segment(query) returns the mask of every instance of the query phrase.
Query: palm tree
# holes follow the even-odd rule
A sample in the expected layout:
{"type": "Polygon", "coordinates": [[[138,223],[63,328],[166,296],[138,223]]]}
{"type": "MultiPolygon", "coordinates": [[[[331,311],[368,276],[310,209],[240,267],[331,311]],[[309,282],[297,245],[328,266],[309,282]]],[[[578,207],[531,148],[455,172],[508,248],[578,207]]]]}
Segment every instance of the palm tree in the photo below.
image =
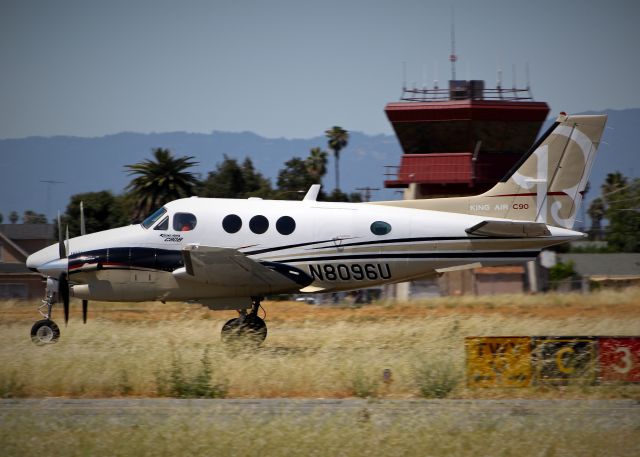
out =
{"type": "Polygon", "coordinates": [[[339,174],[339,159],[340,151],[347,146],[349,138],[349,133],[345,130],[338,126],[334,126],[334,127],[324,132],[328,139],[328,146],[332,150],[335,157],[336,188],[336,189],[340,189],[339,174]]]}
{"type": "Polygon", "coordinates": [[[607,174],[605,181],[601,186],[602,196],[607,200],[611,199],[616,201],[617,197],[606,198],[610,195],[622,190],[627,186],[627,179],[621,172],[617,171],[616,172],[607,174]]]}
{"type": "Polygon", "coordinates": [[[193,161],[194,156],[186,156],[174,158],[170,150],[156,147],[153,151],[154,160],[146,160],[137,164],[124,166],[129,170],[129,175],[137,175],[126,188],[132,193],[135,203],[133,218],[139,220],[152,211],[170,201],[192,195],[199,182],[193,173],[184,171],[198,163],[193,161]]]}
{"type": "Polygon", "coordinates": [[[591,219],[591,223],[590,234],[592,239],[599,240],[602,238],[602,220],[604,219],[606,212],[606,208],[603,199],[598,197],[592,201],[588,209],[588,214],[591,219]]]}
{"type": "Polygon", "coordinates": [[[326,174],[327,168],[327,152],[318,147],[315,147],[310,150],[310,154],[305,161],[307,171],[309,175],[313,178],[316,183],[321,184],[322,178],[326,174]]]}

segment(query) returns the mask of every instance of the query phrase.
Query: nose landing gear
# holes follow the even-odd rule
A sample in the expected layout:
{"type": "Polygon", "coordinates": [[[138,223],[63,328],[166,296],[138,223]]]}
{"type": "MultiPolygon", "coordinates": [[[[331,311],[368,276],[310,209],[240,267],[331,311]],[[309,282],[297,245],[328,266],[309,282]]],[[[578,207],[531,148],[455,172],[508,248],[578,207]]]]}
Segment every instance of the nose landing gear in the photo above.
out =
{"type": "Polygon", "coordinates": [[[52,278],[48,278],[46,288],[45,297],[38,309],[39,313],[45,318],[36,322],[31,329],[31,338],[34,343],[38,345],[43,345],[56,343],[60,336],[60,331],[57,325],[51,318],[51,313],[53,305],[57,302],[58,281],[52,278]]]}
{"type": "Polygon", "coordinates": [[[226,322],[222,328],[221,337],[223,343],[230,344],[246,342],[252,345],[259,346],[266,339],[267,333],[267,327],[265,321],[257,315],[260,304],[260,299],[256,298],[252,300],[252,310],[248,313],[244,310],[239,310],[240,316],[226,322]]]}
{"type": "Polygon", "coordinates": [[[31,329],[31,340],[37,345],[51,344],[57,342],[60,336],[60,332],[59,328],[55,322],[49,319],[43,319],[36,322],[31,329]]]}

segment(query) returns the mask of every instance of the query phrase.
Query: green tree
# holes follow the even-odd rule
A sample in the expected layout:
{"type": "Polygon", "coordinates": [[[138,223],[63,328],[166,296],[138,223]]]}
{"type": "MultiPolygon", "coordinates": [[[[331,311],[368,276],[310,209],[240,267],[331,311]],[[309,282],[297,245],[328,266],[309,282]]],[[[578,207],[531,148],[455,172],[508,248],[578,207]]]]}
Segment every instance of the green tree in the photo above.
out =
{"type": "Polygon", "coordinates": [[[349,194],[347,194],[338,189],[335,189],[323,199],[326,201],[339,202],[361,202],[362,200],[361,194],[357,192],[353,192],[349,194]]]}
{"type": "Polygon", "coordinates": [[[591,227],[589,231],[592,239],[598,240],[602,238],[602,221],[605,216],[605,206],[604,202],[602,198],[598,197],[593,200],[590,205],[587,212],[591,220],[591,227]]]}
{"type": "Polygon", "coordinates": [[[588,210],[592,223],[591,234],[602,233],[602,222],[605,218],[608,222],[604,232],[608,250],[614,252],[640,252],[640,179],[631,181],[620,172],[616,171],[607,175],[601,187],[601,197],[594,199],[588,210]]]}
{"type": "Polygon", "coordinates": [[[190,196],[194,194],[199,182],[194,174],[185,170],[197,165],[192,156],[174,157],[169,149],[157,148],[153,150],[154,160],[146,160],[137,164],[124,166],[129,170],[129,175],[136,176],[126,188],[132,195],[135,201],[135,205],[132,216],[134,220],[140,220],[155,209],[173,200],[190,196]]]}
{"type": "Polygon", "coordinates": [[[606,238],[609,248],[618,252],[640,252],[640,180],[636,179],[631,182],[620,173],[609,173],[602,187],[605,210],[605,216],[608,221],[608,225],[606,229],[606,238]]]}
{"type": "Polygon", "coordinates": [[[320,148],[319,147],[315,147],[310,150],[309,155],[305,161],[308,174],[314,179],[316,184],[322,184],[322,179],[327,171],[328,153],[320,148]]]}
{"type": "Polygon", "coordinates": [[[240,166],[236,160],[224,155],[223,161],[217,164],[215,170],[208,173],[208,177],[203,183],[200,193],[201,196],[215,198],[245,198],[253,196],[268,198],[272,192],[270,181],[260,173],[256,171],[251,159],[247,157],[240,166]]]}
{"type": "Polygon", "coordinates": [[[624,189],[627,185],[628,180],[621,172],[617,171],[613,173],[608,173],[606,177],[604,182],[601,187],[602,195],[605,199],[609,199],[610,196],[624,189]]]}
{"type": "Polygon", "coordinates": [[[16,224],[17,223],[19,219],[19,215],[16,211],[12,211],[9,216],[9,220],[12,224],[16,224]]]}
{"type": "Polygon", "coordinates": [[[68,225],[69,233],[71,237],[80,235],[80,202],[83,203],[86,232],[92,233],[129,224],[129,219],[128,214],[125,210],[122,198],[114,196],[110,191],[101,191],[99,192],[91,192],[73,195],[70,200],[63,218],[63,227],[68,225]]]}
{"type": "Polygon", "coordinates": [[[4,218],[5,217],[1,214],[3,213],[0,213],[0,224],[3,222],[4,218]]]}
{"type": "Polygon", "coordinates": [[[264,177],[260,172],[256,171],[252,161],[249,157],[246,157],[241,167],[242,175],[245,185],[245,197],[253,197],[270,198],[273,193],[270,180],[264,177]]]}
{"type": "Polygon", "coordinates": [[[333,152],[335,159],[336,188],[336,189],[340,190],[339,169],[339,165],[340,151],[347,146],[349,139],[349,132],[338,126],[335,126],[330,129],[325,131],[325,134],[328,139],[328,146],[333,152]]]}
{"type": "Polygon", "coordinates": [[[294,193],[303,194],[316,182],[313,176],[309,173],[306,161],[298,157],[294,157],[284,163],[285,167],[279,171],[277,182],[278,191],[275,198],[288,199],[294,199],[294,193]]]}
{"type": "Polygon", "coordinates": [[[561,282],[575,279],[579,276],[575,270],[573,261],[569,261],[566,263],[559,262],[549,269],[549,279],[551,288],[556,289],[561,285],[561,282]]]}
{"type": "Polygon", "coordinates": [[[26,210],[23,214],[23,222],[26,224],[47,224],[47,219],[45,215],[37,213],[31,210],[26,210]]]}

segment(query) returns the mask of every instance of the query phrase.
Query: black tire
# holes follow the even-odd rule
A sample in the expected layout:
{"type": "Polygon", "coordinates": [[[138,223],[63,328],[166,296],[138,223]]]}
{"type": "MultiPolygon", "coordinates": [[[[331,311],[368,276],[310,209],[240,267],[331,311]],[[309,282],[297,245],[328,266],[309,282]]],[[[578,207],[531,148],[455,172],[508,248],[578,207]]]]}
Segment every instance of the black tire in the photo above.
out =
{"type": "Polygon", "coordinates": [[[267,327],[265,321],[257,315],[247,315],[244,324],[245,328],[245,332],[248,337],[253,340],[259,345],[263,343],[267,336],[267,327]]]}
{"type": "Polygon", "coordinates": [[[263,319],[254,315],[248,315],[243,318],[235,318],[228,321],[223,325],[221,333],[221,338],[224,344],[245,342],[252,343],[258,347],[266,338],[267,334],[267,326],[263,319]]]}
{"type": "Polygon", "coordinates": [[[235,342],[241,338],[240,320],[239,318],[235,318],[227,321],[223,326],[221,332],[221,338],[224,344],[235,342]]]}
{"type": "Polygon", "coordinates": [[[43,345],[56,343],[60,336],[60,331],[58,326],[51,319],[43,319],[35,322],[31,329],[31,340],[37,345],[43,345]]]}

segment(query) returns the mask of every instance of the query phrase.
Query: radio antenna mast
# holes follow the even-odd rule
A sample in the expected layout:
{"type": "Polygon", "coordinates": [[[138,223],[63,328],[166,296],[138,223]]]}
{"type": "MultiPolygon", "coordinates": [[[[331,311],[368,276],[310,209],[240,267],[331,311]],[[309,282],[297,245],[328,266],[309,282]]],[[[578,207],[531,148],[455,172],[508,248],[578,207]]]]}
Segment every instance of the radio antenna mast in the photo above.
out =
{"type": "Polygon", "coordinates": [[[456,80],[456,73],[455,62],[457,61],[457,57],[455,49],[455,16],[454,9],[452,6],[452,11],[451,34],[451,49],[450,60],[451,64],[452,80],[456,80]]]}

